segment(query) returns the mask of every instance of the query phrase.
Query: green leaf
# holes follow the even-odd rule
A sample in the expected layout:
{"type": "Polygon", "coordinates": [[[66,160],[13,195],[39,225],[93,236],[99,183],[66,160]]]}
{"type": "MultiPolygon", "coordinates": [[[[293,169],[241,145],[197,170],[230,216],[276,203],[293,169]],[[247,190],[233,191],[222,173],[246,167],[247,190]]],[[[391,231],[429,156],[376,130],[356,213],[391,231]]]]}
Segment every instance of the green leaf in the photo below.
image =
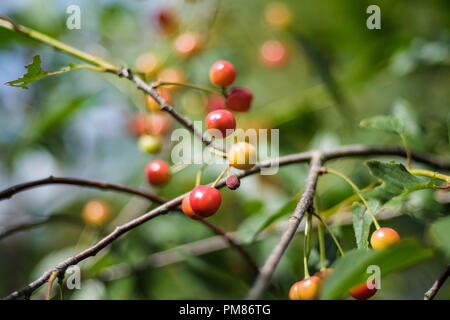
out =
{"type": "MultiPolygon", "coordinates": [[[[389,248],[380,250],[356,249],[348,252],[342,257],[337,260],[332,266],[334,270],[332,274],[326,278],[322,287],[320,294],[321,299],[338,299],[346,295],[349,289],[365,281],[371,274],[366,273],[369,266],[378,266],[382,276],[394,271],[408,266],[428,258],[432,255],[431,249],[424,249],[420,248],[415,240],[411,239],[407,239],[389,248]]],[[[381,281],[381,290],[384,287],[381,281]]]]}
{"type": "Polygon", "coordinates": [[[48,72],[44,71],[41,67],[41,59],[39,55],[35,55],[32,62],[24,68],[28,70],[25,75],[24,74],[21,78],[11,81],[7,82],[6,84],[13,87],[20,87],[24,89],[28,89],[27,85],[32,82],[36,81],[48,75],[48,72]]]}
{"type": "Polygon", "coordinates": [[[369,119],[363,120],[360,122],[360,126],[384,131],[397,134],[404,134],[405,128],[403,121],[399,118],[395,116],[386,116],[382,115],[380,116],[376,116],[369,119]]]}
{"type": "MultiPolygon", "coordinates": [[[[371,216],[364,205],[360,203],[356,202],[352,206],[352,219],[355,236],[358,249],[368,249],[368,237],[372,220],[371,216]]],[[[371,200],[367,202],[374,213],[376,212],[378,208],[380,203],[377,201],[371,200]]]]}
{"type": "Polygon", "coordinates": [[[402,164],[393,162],[383,162],[375,160],[370,160],[366,162],[372,175],[377,178],[381,179],[383,183],[375,189],[364,192],[364,195],[368,197],[377,199],[383,203],[390,201],[393,198],[399,196],[403,196],[415,190],[427,188],[428,184],[426,181],[411,174],[402,164]]]}
{"type": "Polygon", "coordinates": [[[447,256],[450,256],[450,216],[448,216],[438,220],[432,224],[431,223],[430,229],[430,233],[434,244],[439,248],[444,251],[447,256]]]}
{"type": "Polygon", "coordinates": [[[41,59],[39,55],[34,55],[32,63],[26,66],[27,71],[25,75],[18,79],[11,81],[7,82],[6,85],[23,88],[24,89],[28,89],[27,85],[32,82],[39,80],[45,77],[62,73],[77,69],[88,68],[92,69],[94,67],[87,65],[77,65],[73,63],[69,63],[69,66],[60,69],[54,72],[48,72],[42,69],[41,64],[41,59]]]}
{"type": "Polygon", "coordinates": [[[404,99],[396,99],[393,104],[392,108],[392,112],[393,116],[400,120],[402,122],[404,130],[404,134],[410,137],[420,137],[422,133],[419,123],[418,117],[416,113],[416,108],[408,101],[404,99]]]}

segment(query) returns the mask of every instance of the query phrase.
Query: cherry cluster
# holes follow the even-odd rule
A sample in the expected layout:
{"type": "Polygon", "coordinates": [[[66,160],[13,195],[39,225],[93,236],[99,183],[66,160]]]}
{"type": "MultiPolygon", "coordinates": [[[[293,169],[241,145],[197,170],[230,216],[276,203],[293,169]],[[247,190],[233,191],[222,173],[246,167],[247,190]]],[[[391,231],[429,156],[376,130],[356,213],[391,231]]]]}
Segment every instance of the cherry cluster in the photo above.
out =
{"type": "MultiPolygon", "coordinates": [[[[239,87],[228,90],[226,89],[236,81],[237,73],[235,68],[230,62],[223,60],[218,60],[210,69],[209,74],[209,78],[212,84],[221,88],[226,102],[224,108],[218,109],[208,113],[205,120],[206,130],[216,139],[224,139],[231,135],[236,128],[236,119],[231,111],[240,112],[244,112],[250,109],[253,96],[252,92],[248,89],[239,87]]],[[[189,217],[195,219],[200,219],[209,217],[215,213],[220,207],[222,200],[220,193],[214,186],[202,185],[198,185],[182,200],[182,211],[189,217]]],[[[253,167],[256,162],[256,150],[254,146],[246,142],[236,142],[227,152],[226,157],[228,161],[228,176],[226,183],[229,189],[234,190],[240,186],[240,182],[236,175],[230,175],[230,167],[242,170],[247,170],[253,167]]],[[[165,160],[154,160],[147,164],[146,169],[147,182],[156,187],[165,185],[170,181],[171,175],[171,169],[169,165],[165,160]]],[[[148,108],[154,112],[161,112],[155,100],[147,96],[146,100],[148,108]]],[[[161,96],[170,103],[170,95],[165,91],[160,91],[161,96]]],[[[149,145],[145,150],[148,151],[149,145]]]]}
{"type": "MultiPolygon", "coordinates": [[[[333,268],[326,268],[312,276],[293,284],[289,292],[289,298],[292,300],[314,300],[318,298],[321,285],[325,278],[333,272],[333,268]]],[[[371,246],[375,250],[379,250],[387,248],[400,241],[400,236],[394,229],[386,227],[382,227],[373,232],[370,241],[371,246]]],[[[354,298],[358,300],[365,300],[375,295],[378,289],[376,287],[374,283],[369,287],[366,281],[348,290],[349,294],[354,298]]]]}

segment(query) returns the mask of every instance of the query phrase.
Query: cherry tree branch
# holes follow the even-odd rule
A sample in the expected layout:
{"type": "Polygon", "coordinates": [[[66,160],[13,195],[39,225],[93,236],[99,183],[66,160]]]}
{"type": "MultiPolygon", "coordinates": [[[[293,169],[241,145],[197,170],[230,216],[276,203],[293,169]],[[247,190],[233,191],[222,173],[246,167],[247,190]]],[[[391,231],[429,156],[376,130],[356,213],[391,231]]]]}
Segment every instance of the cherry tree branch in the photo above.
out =
{"type": "Polygon", "coordinates": [[[159,95],[154,87],[148,84],[143,80],[132,72],[130,68],[120,68],[104,60],[99,58],[92,54],[84,52],[62,42],[30,28],[17,24],[7,17],[0,16],[0,27],[12,31],[14,31],[33,39],[49,45],[55,48],[94,65],[100,67],[97,71],[104,72],[109,72],[132,81],[137,87],[140,90],[154,98],[160,106],[161,110],[167,112],[177,121],[189,130],[207,146],[210,146],[222,152],[226,151],[224,146],[216,143],[206,132],[202,133],[201,129],[195,127],[193,121],[187,117],[179,113],[159,95]]]}
{"type": "MultiPolygon", "coordinates": [[[[322,162],[333,159],[360,156],[373,156],[377,155],[406,156],[404,149],[393,146],[368,146],[354,145],[335,148],[328,151],[310,151],[286,156],[270,160],[262,161],[249,170],[238,173],[237,177],[242,178],[259,172],[264,168],[278,165],[281,166],[296,163],[306,162],[315,159],[311,164],[314,165],[314,170],[310,172],[307,186],[309,186],[307,195],[302,197],[303,201],[300,202],[298,209],[292,219],[291,224],[283,239],[280,246],[276,247],[277,251],[271,256],[270,265],[267,266],[265,274],[258,282],[258,290],[254,289],[250,298],[257,298],[262,292],[261,287],[265,288],[270,277],[273,272],[281,257],[285,250],[284,246],[289,244],[292,230],[298,227],[297,222],[302,216],[305,204],[310,202],[311,186],[315,186],[317,165],[321,166],[322,162]]],[[[122,235],[147,221],[178,207],[186,194],[183,194],[132,220],[118,227],[112,232],[92,246],[79,253],[64,260],[45,272],[38,278],[24,287],[8,295],[3,299],[15,299],[22,296],[28,296],[35,290],[44,284],[51,274],[56,271],[60,277],[70,265],[74,265],[96,254],[115,240],[122,235]]],[[[450,163],[433,156],[414,152],[410,156],[415,160],[439,169],[450,170],[450,163]]],[[[222,179],[217,183],[216,188],[222,188],[225,184],[226,179],[222,179]]]]}
{"type": "Polygon", "coordinates": [[[433,300],[435,296],[438,292],[439,290],[445,282],[450,275],[450,264],[449,262],[439,277],[434,283],[430,289],[425,293],[424,300],[433,300]]]}
{"type": "MultiPolygon", "coordinates": [[[[36,180],[16,185],[2,191],[0,191],[0,201],[11,197],[15,194],[33,188],[50,184],[60,184],[71,185],[123,192],[143,197],[158,203],[161,204],[166,203],[165,199],[154,194],[141,189],[130,187],[125,185],[109,183],[108,182],[75,178],[59,177],[50,176],[50,177],[44,179],[36,180]]],[[[218,226],[206,220],[198,220],[202,223],[216,233],[221,236],[234,248],[240,253],[254,271],[258,272],[259,270],[256,264],[246,250],[224,230],[218,226]]],[[[35,219],[21,223],[4,230],[0,229],[0,240],[16,232],[25,230],[39,226],[51,222],[64,219],[62,216],[51,216],[44,219],[35,219]]]]}
{"type": "MultiPolygon", "coordinates": [[[[154,253],[142,260],[134,264],[125,263],[121,263],[102,269],[96,277],[103,281],[111,281],[123,278],[131,275],[135,272],[142,271],[151,268],[161,267],[184,261],[187,257],[178,253],[185,252],[191,255],[198,256],[229,248],[230,244],[226,242],[222,236],[216,235],[211,237],[184,244],[177,247],[154,253]]],[[[328,221],[342,225],[352,225],[352,213],[347,213],[329,217],[328,221]]],[[[397,211],[382,210],[376,213],[377,220],[387,220],[401,215],[405,212],[397,211]]],[[[285,224],[281,222],[275,223],[275,232],[270,232],[270,234],[280,232],[282,227],[284,228],[285,224]]],[[[265,232],[261,232],[256,238],[257,242],[264,239],[269,235],[265,232]]],[[[228,233],[232,239],[238,236],[237,232],[228,233]]],[[[296,232],[300,232],[304,230],[304,226],[300,225],[296,232]]],[[[313,223],[313,227],[318,226],[313,223]]]]}
{"type": "Polygon", "coordinates": [[[120,184],[106,182],[104,181],[81,179],[77,178],[48,176],[48,178],[41,179],[19,184],[15,185],[0,192],[0,201],[9,198],[18,193],[29,189],[51,184],[57,184],[70,185],[94,188],[104,190],[112,190],[125,193],[137,195],[158,203],[164,203],[166,200],[150,192],[140,189],[120,184]]]}
{"type": "MultiPolygon", "coordinates": [[[[377,147],[350,146],[338,148],[327,152],[313,151],[284,157],[269,161],[262,162],[250,170],[243,172],[238,176],[242,177],[259,172],[263,167],[311,161],[311,165],[305,191],[294,213],[290,219],[288,228],[273,251],[263,268],[248,296],[251,300],[258,298],[265,289],[283,254],[287,248],[305,212],[311,203],[311,199],[314,194],[318,176],[318,170],[323,162],[333,159],[352,156],[379,155],[394,155],[405,156],[405,151],[397,147],[377,147]]],[[[29,37],[50,45],[101,68],[96,71],[112,72],[131,81],[136,84],[137,88],[154,98],[158,103],[163,111],[167,112],[196,136],[206,145],[223,152],[225,147],[216,145],[210,136],[198,129],[190,119],[180,114],[159,95],[154,88],[132,73],[130,69],[117,67],[101,59],[72,47],[37,31],[17,24],[6,18],[0,16],[0,27],[23,34],[29,37]]],[[[46,282],[51,275],[62,276],[69,265],[76,264],[97,253],[123,234],[149,220],[179,206],[184,195],[182,195],[165,203],[149,212],[118,227],[111,233],[89,248],[75,255],[68,258],[46,272],[30,284],[6,297],[8,299],[12,299],[29,294],[46,282]]],[[[428,155],[415,153],[410,156],[420,162],[442,169],[449,170],[450,164],[428,155]]],[[[224,178],[215,187],[221,187],[226,183],[224,178]]],[[[7,190],[6,195],[15,193],[15,190],[7,190]]]]}
{"type": "Polygon", "coordinates": [[[289,219],[287,228],[266,261],[248,294],[246,299],[256,299],[260,297],[269,284],[273,274],[284,253],[288,247],[293,237],[296,232],[305,213],[313,202],[313,199],[319,174],[318,172],[322,164],[322,153],[318,151],[312,155],[309,172],[307,177],[305,189],[297,206],[292,215],[289,219]]]}
{"type": "Polygon", "coordinates": [[[67,215],[52,215],[54,216],[40,217],[29,217],[24,221],[19,222],[7,227],[0,227],[0,240],[1,240],[18,232],[27,230],[44,225],[49,223],[56,222],[80,223],[82,223],[79,220],[67,215]]]}

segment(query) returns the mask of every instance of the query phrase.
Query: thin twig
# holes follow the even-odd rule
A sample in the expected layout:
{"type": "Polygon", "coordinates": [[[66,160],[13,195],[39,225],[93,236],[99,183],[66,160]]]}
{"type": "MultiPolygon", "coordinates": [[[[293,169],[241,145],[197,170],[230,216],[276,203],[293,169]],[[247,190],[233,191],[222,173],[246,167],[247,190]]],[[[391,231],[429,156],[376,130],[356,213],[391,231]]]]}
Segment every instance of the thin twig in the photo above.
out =
{"type": "MultiPolygon", "coordinates": [[[[44,284],[54,270],[58,270],[61,275],[69,266],[74,265],[94,255],[107,246],[120,236],[149,220],[179,206],[182,200],[186,194],[183,194],[136,218],[118,227],[111,233],[92,246],[81,252],[64,260],[51,269],[47,270],[37,279],[21,289],[14,292],[3,299],[15,299],[22,296],[28,296],[35,290],[44,284]]],[[[251,169],[246,171],[242,171],[237,174],[238,178],[242,178],[259,172],[264,168],[278,165],[282,166],[290,164],[306,162],[314,158],[313,164],[318,162],[319,166],[316,168],[311,167],[310,172],[318,171],[322,162],[329,160],[340,158],[360,156],[375,156],[380,155],[401,156],[405,156],[404,149],[394,146],[371,146],[354,145],[350,146],[345,146],[321,152],[322,161],[316,160],[318,151],[310,151],[286,156],[258,163],[251,169]]],[[[439,169],[450,170],[450,163],[439,159],[432,155],[412,152],[411,155],[412,159],[439,169]]],[[[298,226],[297,222],[299,218],[303,216],[298,213],[303,211],[304,202],[310,203],[310,198],[307,202],[304,195],[315,191],[310,188],[306,188],[299,205],[301,204],[301,211],[296,210],[296,214],[290,219],[288,231],[282,238],[283,242],[290,242],[292,236],[291,232],[298,226]]],[[[226,179],[222,179],[216,186],[216,188],[224,187],[226,179]]],[[[251,295],[255,298],[259,296],[264,290],[258,289],[257,294],[251,295]]],[[[264,288],[267,284],[265,279],[262,284],[264,288]]],[[[266,270],[264,278],[269,274],[266,270]]],[[[275,262],[275,268],[279,261],[275,262]]],[[[271,260],[275,259],[271,256],[271,260]]],[[[307,187],[312,185],[308,184],[307,187]]]]}
{"type": "Polygon", "coordinates": [[[82,179],[77,178],[48,176],[50,177],[38,180],[37,180],[15,185],[0,192],[0,201],[11,197],[17,193],[33,188],[50,184],[58,184],[73,185],[85,187],[88,187],[106,190],[112,190],[141,196],[158,203],[164,203],[165,199],[154,194],[141,189],[135,188],[120,184],[111,183],[103,181],[82,179]]]}
{"type": "Polygon", "coordinates": [[[161,108],[161,110],[168,112],[172,117],[189,130],[203,142],[206,146],[210,146],[221,151],[225,151],[224,147],[215,143],[211,137],[206,132],[203,134],[201,130],[195,127],[193,122],[187,117],[179,113],[158,94],[154,87],[153,87],[137,76],[128,68],[120,68],[110,63],[91,54],[82,51],[55,39],[30,28],[14,23],[11,19],[0,16],[0,27],[19,33],[49,45],[57,49],[65,52],[73,56],[97,66],[102,67],[96,71],[112,72],[118,76],[125,78],[135,83],[138,89],[148,94],[157,101],[161,108]]]}
{"type": "Polygon", "coordinates": [[[31,229],[48,223],[55,222],[64,222],[77,223],[81,223],[80,219],[75,219],[74,217],[66,215],[52,215],[45,217],[29,217],[26,221],[20,222],[10,226],[6,227],[0,227],[0,240],[1,240],[9,236],[18,232],[31,229]]]}
{"type": "Polygon", "coordinates": [[[439,277],[434,283],[430,289],[425,293],[424,300],[433,300],[433,299],[447,279],[450,275],[450,264],[449,262],[439,277]]]}
{"type": "MultiPolygon", "coordinates": [[[[161,267],[184,261],[187,255],[180,255],[179,252],[185,252],[197,256],[218,251],[229,247],[231,245],[221,236],[216,235],[211,237],[188,243],[166,250],[152,254],[141,261],[134,264],[125,263],[121,263],[102,269],[96,278],[98,278],[103,281],[111,281],[123,278],[129,276],[135,272],[142,271],[151,268],[161,267]]],[[[402,215],[401,211],[381,211],[376,213],[379,220],[388,219],[402,215]]],[[[281,231],[281,227],[285,227],[285,223],[279,221],[274,228],[275,232],[271,231],[270,233],[264,232],[260,233],[255,240],[259,241],[264,240],[267,236],[281,231]]],[[[352,225],[352,219],[351,213],[339,216],[338,223],[341,225],[352,225]]],[[[227,234],[233,238],[238,236],[237,232],[231,232],[227,234]]],[[[297,232],[304,232],[304,226],[299,226],[297,232]]],[[[322,224],[319,223],[315,225],[317,227],[322,224]]]]}
{"type": "MultiPolygon", "coordinates": [[[[0,199],[10,198],[13,195],[19,192],[32,188],[48,184],[63,184],[112,190],[129,193],[149,199],[161,204],[165,203],[166,200],[152,193],[139,189],[117,184],[108,183],[103,181],[87,180],[71,178],[60,178],[51,176],[45,179],[38,180],[16,185],[0,192],[0,199]]],[[[7,229],[0,229],[0,239],[4,238],[16,232],[29,229],[54,221],[63,220],[64,216],[51,216],[46,218],[23,222],[7,229]]],[[[239,252],[252,268],[258,270],[257,266],[250,256],[240,244],[229,236],[226,232],[216,225],[208,221],[199,220],[205,225],[218,234],[224,237],[239,252]]]]}
{"type": "Polygon", "coordinates": [[[47,44],[59,50],[67,53],[80,59],[102,68],[102,71],[118,73],[118,68],[112,64],[92,54],[87,53],[73,47],[62,42],[37,31],[27,27],[15,23],[9,18],[0,15],[0,27],[25,35],[30,38],[34,39],[47,44]]]}
{"type": "Polygon", "coordinates": [[[309,172],[306,182],[305,190],[292,216],[290,217],[287,229],[284,233],[266,261],[248,294],[246,299],[258,299],[267,287],[277,266],[290,243],[305,213],[311,204],[315,193],[316,185],[318,178],[318,172],[322,164],[322,152],[317,151],[312,154],[309,172]]]}

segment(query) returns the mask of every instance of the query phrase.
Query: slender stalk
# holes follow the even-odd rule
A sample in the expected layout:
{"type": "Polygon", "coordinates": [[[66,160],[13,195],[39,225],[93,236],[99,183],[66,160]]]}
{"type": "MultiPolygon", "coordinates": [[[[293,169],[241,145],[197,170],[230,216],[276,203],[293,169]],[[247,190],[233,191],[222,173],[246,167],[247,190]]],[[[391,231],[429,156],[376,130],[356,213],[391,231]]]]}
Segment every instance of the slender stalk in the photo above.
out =
{"type": "Polygon", "coordinates": [[[310,277],[308,263],[309,256],[310,252],[311,236],[311,214],[307,213],[307,217],[305,225],[304,247],[304,278],[306,279],[310,277]]]}
{"type": "Polygon", "coordinates": [[[256,299],[260,297],[269,284],[273,274],[283,255],[293,238],[304,215],[312,203],[315,192],[320,169],[323,159],[323,154],[319,151],[314,151],[311,155],[310,167],[306,183],[305,189],[298,204],[288,222],[288,226],[278,242],[267,259],[252,287],[247,295],[247,299],[256,299]]]}
{"type": "Polygon", "coordinates": [[[60,278],[59,277],[58,284],[59,290],[59,294],[60,300],[64,300],[63,285],[63,280],[60,278]]]}
{"type": "Polygon", "coordinates": [[[205,93],[216,94],[221,95],[222,93],[218,91],[208,88],[201,86],[196,85],[188,83],[172,82],[158,82],[152,85],[152,87],[156,89],[157,88],[164,86],[172,86],[172,85],[176,86],[180,86],[205,92],[205,93]]]}
{"type": "Polygon", "coordinates": [[[55,270],[54,273],[53,271],[47,281],[48,286],[47,291],[46,298],[44,299],[49,300],[51,299],[52,285],[54,280],[58,275],[58,274],[55,270]]]}
{"type": "Polygon", "coordinates": [[[201,183],[202,169],[203,168],[199,169],[196,175],[195,186],[199,186],[201,183]]]}
{"type": "Polygon", "coordinates": [[[450,184],[450,176],[436,172],[431,171],[424,169],[410,169],[408,170],[411,174],[416,175],[429,177],[433,179],[438,179],[444,181],[448,184],[450,184]]]}
{"type": "Polygon", "coordinates": [[[345,255],[344,254],[344,252],[337,238],[331,229],[325,221],[325,220],[321,218],[318,214],[314,213],[314,215],[325,227],[330,234],[337,247],[339,252],[340,252],[341,256],[345,255]]]}
{"type": "Polygon", "coordinates": [[[323,173],[330,173],[340,177],[348,183],[354,190],[364,204],[368,211],[377,229],[381,228],[374,214],[365,198],[362,194],[360,190],[348,177],[341,173],[332,169],[328,168],[323,168],[323,173]]]}
{"type": "MultiPolygon", "coordinates": [[[[319,170],[322,162],[340,158],[367,156],[405,156],[405,150],[395,146],[373,146],[351,145],[336,148],[321,152],[311,151],[288,155],[278,158],[259,162],[252,169],[236,173],[240,179],[260,172],[264,168],[276,165],[282,166],[311,161],[311,165],[304,193],[293,215],[289,221],[287,229],[264,265],[248,296],[251,299],[257,299],[265,289],[282,256],[289,244],[307,208],[310,204],[314,195],[319,170]]],[[[64,260],[45,272],[39,277],[24,287],[9,294],[4,299],[9,300],[21,297],[29,297],[33,291],[42,286],[54,270],[63,273],[70,265],[75,265],[98,253],[122,235],[144,223],[179,206],[186,193],[181,195],[130,221],[115,228],[113,232],[101,239],[97,243],[81,252],[64,260]]],[[[437,169],[450,170],[450,163],[428,154],[413,152],[410,154],[414,160],[431,166],[437,169]]],[[[223,178],[215,187],[220,188],[226,184],[223,178]]],[[[10,190],[9,196],[15,194],[18,190],[10,190]]]]}
{"type": "Polygon", "coordinates": [[[119,68],[108,62],[104,60],[99,58],[92,54],[89,54],[64,43],[46,35],[30,28],[20,25],[18,25],[9,20],[4,17],[0,17],[0,27],[23,34],[31,38],[47,44],[59,50],[67,53],[80,59],[90,63],[97,66],[102,68],[95,71],[110,72],[117,73],[119,70],[119,68]]]}
{"type": "Polygon", "coordinates": [[[220,180],[221,178],[222,180],[222,178],[228,170],[229,168],[229,166],[227,166],[219,175],[212,185],[213,189],[215,187],[220,180]]]}
{"type": "Polygon", "coordinates": [[[201,183],[201,179],[203,171],[207,166],[208,165],[207,163],[203,163],[201,167],[197,173],[196,178],[195,186],[199,186],[201,183]]]}
{"type": "Polygon", "coordinates": [[[411,153],[405,136],[403,135],[405,134],[399,134],[405,149],[407,157],[407,168],[410,169],[411,169],[411,153]]]}
{"type": "Polygon", "coordinates": [[[326,269],[325,254],[325,245],[324,236],[323,227],[321,223],[320,222],[317,226],[318,236],[319,243],[320,259],[320,270],[322,271],[326,269]]]}

